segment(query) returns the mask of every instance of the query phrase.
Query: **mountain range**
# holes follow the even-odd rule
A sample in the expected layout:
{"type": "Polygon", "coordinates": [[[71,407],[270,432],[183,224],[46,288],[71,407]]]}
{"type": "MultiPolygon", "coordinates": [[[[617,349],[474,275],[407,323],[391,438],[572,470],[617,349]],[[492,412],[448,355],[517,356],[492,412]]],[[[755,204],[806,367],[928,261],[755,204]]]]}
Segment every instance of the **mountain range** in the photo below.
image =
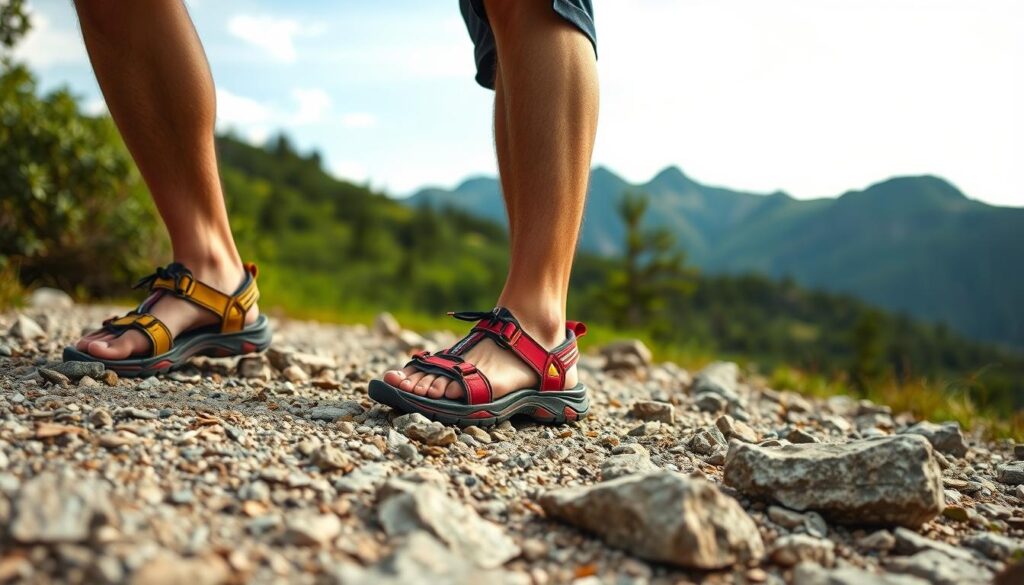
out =
{"type": "MultiPolygon", "coordinates": [[[[1024,349],[1024,209],[992,206],[969,198],[944,179],[930,175],[893,178],[834,198],[797,200],[783,192],[759,194],[700,184],[675,167],[668,167],[644,184],[631,184],[605,167],[596,167],[592,173],[580,244],[582,250],[603,255],[617,255],[622,247],[625,232],[616,212],[616,202],[627,190],[646,193],[650,201],[646,221],[650,226],[664,226],[673,232],[690,262],[708,273],[757,273],[793,279],[804,286],[851,294],[884,308],[945,324],[975,338],[1024,349]]],[[[489,176],[468,179],[454,189],[426,188],[403,200],[411,206],[452,207],[506,224],[498,180],[489,176]]]]}

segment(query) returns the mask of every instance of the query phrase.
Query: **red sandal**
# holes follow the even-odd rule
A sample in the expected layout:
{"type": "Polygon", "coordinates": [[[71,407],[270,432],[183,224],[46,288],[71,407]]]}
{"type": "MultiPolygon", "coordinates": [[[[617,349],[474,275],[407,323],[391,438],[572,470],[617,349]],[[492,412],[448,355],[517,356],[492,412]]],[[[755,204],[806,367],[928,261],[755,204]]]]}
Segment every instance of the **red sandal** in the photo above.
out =
{"type": "Polygon", "coordinates": [[[417,412],[431,419],[448,424],[487,426],[505,421],[517,414],[524,414],[540,422],[562,423],[583,418],[590,409],[585,387],[581,382],[569,389],[563,389],[566,373],[579,359],[577,339],[585,334],[586,328],[582,322],[566,321],[567,339],[550,352],[526,333],[508,308],[498,307],[489,312],[457,312],[448,314],[460,320],[478,321],[468,335],[451,347],[435,354],[425,351],[415,353],[405,367],[412,366],[422,371],[451,378],[459,382],[465,389],[464,398],[457,400],[442,398],[434,399],[401,390],[379,379],[372,380],[369,385],[369,397],[405,413],[417,412]],[[512,352],[538,374],[540,387],[516,390],[501,398],[494,399],[490,382],[485,375],[461,357],[484,338],[492,339],[500,347],[512,352]]]}

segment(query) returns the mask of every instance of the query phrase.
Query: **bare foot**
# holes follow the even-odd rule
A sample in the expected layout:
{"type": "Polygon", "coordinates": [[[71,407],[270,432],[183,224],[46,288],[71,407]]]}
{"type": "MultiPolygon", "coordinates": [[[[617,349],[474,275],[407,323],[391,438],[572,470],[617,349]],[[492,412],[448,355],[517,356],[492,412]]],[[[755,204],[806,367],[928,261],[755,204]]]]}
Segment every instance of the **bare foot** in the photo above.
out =
{"type": "MultiPolygon", "coordinates": [[[[468,362],[472,363],[491,383],[494,399],[500,398],[516,390],[539,387],[539,375],[511,351],[503,349],[490,339],[484,339],[461,356],[468,362]]],[[[435,399],[443,397],[454,400],[461,399],[465,393],[463,385],[447,376],[426,373],[410,365],[400,370],[390,370],[384,374],[383,381],[401,390],[435,399]]],[[[541,327],[531,328],[524,319],[520,318],[520,323],[525,330],[546,349],[550,350],[566,340],[564,320],[560,321],[557,329],[560,333],[545,338],[534,334],[541,327]]],[[[577,369],[574,364],[566,373],[564,388],[571,388],[578,383],[577,369]]]]}
{"type": "MultiPolygon", "coordinates": [[[[148,337],[138,330],[129,330],[121,334],[110,333],[101,328],[83,337],[75,343],[75,348],[98,358],[109,360],[121,360],[137,355],[146,355],[151,349],[151,344],[148,337]]],[[[194,328],[217,323],[219,319],[213,313],[190,302],[176,297],[168,293],[159,293],[160,297],[148,311],[167,326],[174,338],[181,333],[194,328]]],[[[195,278],[226,294],[232,294],[244,280],[244,269],[239,265],[226,268],[201,270],[187,265],[192,270],[195,278]]],[[[254,305],[246,315],[246,324],[254,322],[259,315],[258,306],[254,305]]]]}

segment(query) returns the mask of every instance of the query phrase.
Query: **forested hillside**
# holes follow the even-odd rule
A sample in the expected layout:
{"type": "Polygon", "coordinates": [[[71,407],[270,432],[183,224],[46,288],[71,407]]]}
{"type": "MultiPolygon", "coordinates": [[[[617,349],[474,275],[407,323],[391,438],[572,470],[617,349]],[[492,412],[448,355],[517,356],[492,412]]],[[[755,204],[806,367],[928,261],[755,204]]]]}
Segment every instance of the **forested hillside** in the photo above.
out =
{"type": "MultiPolygon", "coordinates": [[[[790,277],[805,286],[849,294],[888,309],[946,325],[976,339],[1024,347],[1024,273],[1017,268],[1024,253],[1024,209],[995,207],[969,199],[946,180],[931,176],[894,178],[834,199],[796,200],[784,193],[754,194],[703,185],[671,166],[643,185],[631,185],[604,167],[593,170],[581,241],[582,249],[613,256],[623,250],[623,227],[615,211],[616,202],[628,191],[644,192],[650,199],[645,221],[671,229],[692,263],[707,272],[726,274],[761,273],[775,278],[790,277]]],[[[493,179],[479,177],[462,183],[455,190],[425,189],[406,200],[413,207],[424,202],[453,206],[503,222],[499,184],[493,179]]]]}

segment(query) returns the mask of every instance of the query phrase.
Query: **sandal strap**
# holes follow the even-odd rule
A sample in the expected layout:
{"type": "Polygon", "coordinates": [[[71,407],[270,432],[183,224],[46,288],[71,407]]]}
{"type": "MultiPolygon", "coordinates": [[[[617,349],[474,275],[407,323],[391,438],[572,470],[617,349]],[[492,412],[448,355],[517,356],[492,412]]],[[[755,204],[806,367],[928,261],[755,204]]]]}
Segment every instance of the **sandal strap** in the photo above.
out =
{"type": "Polygon", "coordinates": [[[114,333],[122,333],[130,329],[136,329],[145,334],[150,341],[153,358],[170,350],[173,345],[173,338],[169,329],[156,317],[149,313],[139,313],[134,311],[122,317],[105,321],[104,328],[114,333]]]}
{"type": "Polygon", "coordinates": [[[539,375],[541,391],[559,391],[564,388],[565,374],[579,359],[577,339],[586,334],[587,328],[582,322],[566,321],[566,340],[550,352],[523,330],[518,321],[507,308],[497,307],[491,311],[448,312],[450,316],[463,320],[478,322],[466,336],[449,348],[435,354],[425,351],[415,353],[405,367],[411,366],[423,371],[444,376],[459,382],[464,387],[467,404],[473,405],[493,402],[493,392],[489,379],[473,365],[461,356],[484,338],[493,339],[500,347],[510,350],[539,375]]]}
{"type": "MultiPolygon", "coordinates": [[[[566,321],[566,340],[550,352],[521,328],[520,323],[508,309],[503,307],[497,307],[489,312],[456,312],[449,315],[463,320],[480,319],[472,330],[492,339],[500,346],[511,351],[536,372],[540,380],[540,391],[564,390],[566,372],[575,364],[579,356],[577,339],[586,334],[586,327],[582,322],[566,321]]],[[[460,347],[458,353],[462,353],[478,342],[479,338],[460,347]]]]}
{"type": "Polygon", "coordinates": [[[166,290],[178,297],[189,301],[217,315],[221,323],[220,333],[232,333],[243,330],[247,313],[260,297],[256,281],[258,270],[255,264],[249,263],[245,264],[245,281],[233,295],[227,295],[195,278],[190,270],[180,263],[174,263],[164,268],[158,268],[154,274],[141,280],[136,286],[148,285],[151,290],[166,290]]]}
{"type": "Polygon", "coordinates": [[[475,366],[458,356],[447,354],[432,354],[427,351],[420,351],[412,356],[412,360],[405,366],[407,367],[411,365],[422,371],[441,375],[453,379],[461,384],[464,388],[467,403],[471,405],[488,403],[493,401],[493,392],[490,382],[483,373],[477,370],[475,366]]]}

